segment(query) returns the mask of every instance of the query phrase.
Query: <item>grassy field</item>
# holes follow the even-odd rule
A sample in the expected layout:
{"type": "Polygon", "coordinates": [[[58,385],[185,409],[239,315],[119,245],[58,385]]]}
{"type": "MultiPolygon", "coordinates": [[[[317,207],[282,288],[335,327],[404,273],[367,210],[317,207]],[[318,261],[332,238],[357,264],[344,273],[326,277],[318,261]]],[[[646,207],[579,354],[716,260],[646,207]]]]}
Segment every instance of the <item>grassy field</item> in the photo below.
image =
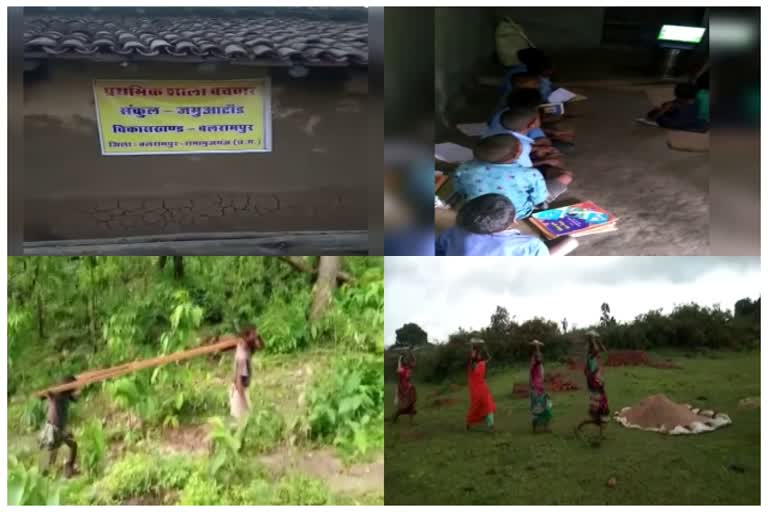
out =
{"type": "MultiPolygon", "coordinates": [[[[496,433],[466,432],[463,425],[468,402],[466,384],[437,386],[417,385],[419,414],[413,427],[405,417],[396,425],[388,421],[385,428],[385,503],[395,505],[416,504],[583,505],[587,504],[666,505],[760,504],[760,409],[737,406],[740,398],[760,396],[760,353],[748,353],[719,353],[691,358],[677,355],[670,358],[683,369],[658,369],[642,367],[606,368],[605,373],[609,403],[613,412],[654,393],[664,393],[674,401],[712,408],[730,415],[734,424],[710,433],[687,436],[668,436],[650,432],[626,429],[613,421],[606,429],[606,438],[599,447],[593,447],[573,433],[574,426],[586,417],[587,397],[582,376],[577,382],[582,390],[552,394],[554,419],[551,433],[531,435],[528,401],[511,396],[514,382],[527,382],[527,368],[510,369],[489,375],[489,384],[496,403],[496,433]],[[615,477],[617,484],[611,489],[606,483],[615,477]]],[[[386,383],[387,417],[392,413],[395,383],[386,383]]],[[[565,369],[545,364],[546,374],[565,369]]]]}

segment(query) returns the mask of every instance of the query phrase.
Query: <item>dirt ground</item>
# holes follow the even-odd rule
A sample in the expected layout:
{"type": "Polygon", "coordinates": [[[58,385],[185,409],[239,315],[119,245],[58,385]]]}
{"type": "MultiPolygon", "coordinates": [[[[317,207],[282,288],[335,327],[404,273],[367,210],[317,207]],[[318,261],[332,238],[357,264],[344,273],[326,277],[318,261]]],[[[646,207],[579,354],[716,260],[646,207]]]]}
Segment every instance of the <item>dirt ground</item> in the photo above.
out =
{"type": "MultiPolygon", "coordinates": [[[[633,81],[611,81],[605,86],[595,85],[575,87],[576,91],[588,96],[588,100],[576,104],[566,110],[570,116],[564,122],[576,131],[576,145],[564,155],[565,166],[574,172],[574,182],[557,203],[568,204],[589,199],[619,216],[619,231],[579,238],[580,246],[573,255],[704,255],[709,253],[709,153],[690,153],[668,149],[665,131],[637,124],[632,121],[651,108],[646,93],[640,88],[627,87],[633,81]]],[[[486,112],[492,112],[497,90],[485,86],[473,99],[472,103],[456,122],[478,122],[486,119],[486,112]]],[[[467,140],[457,136],[454,141],[466,144],[467,140]]]]}
{"type": "Polygon", "coordinates": [[[368,463],[355,464],[345,467],[342,461],[328,449],[309,451],[299,451],[289,448],[285,448],[261,457],[260,461],[271,471],[277,475],[289,470],[304,474],[324,480],[332,492],[344,494],[362,494],[381,491],[384,477],[384,457],[381,453],[374,462],[368,463]]]}

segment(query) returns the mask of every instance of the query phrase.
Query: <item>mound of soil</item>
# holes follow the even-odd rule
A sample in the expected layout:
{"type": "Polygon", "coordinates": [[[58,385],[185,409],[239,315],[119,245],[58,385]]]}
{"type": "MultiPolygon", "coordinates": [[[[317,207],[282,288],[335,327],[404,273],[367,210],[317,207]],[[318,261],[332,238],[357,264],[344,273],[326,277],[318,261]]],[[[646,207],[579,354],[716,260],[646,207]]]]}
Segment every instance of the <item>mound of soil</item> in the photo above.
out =
{"type": "Polygon", "coordinates": [[[622,414],[630,423],[644,427],[658,428],[665,425],[668,429],[678,425],[686,425],[698,420],[703,419],[689,410],[685,405],[675,403],[663,394],[656,394],[648,397],[642,400],[635,406],[631,407],[622,414]]]}
{"type": "MultiPolygon", "coordinates": [[[[611,351],[603,358],[603,366],[610,367],[641,366],[663,369],[678,369],[681,367],[669,361],[653,360],[646,351],[622,350],[620,351],[611,351]]],[[[583,372],[584,368],[584,362],[570,358],[566,363],[571,370],[583,372]]]]}
{"type": "Polygon", "coordinates": [[[604,362],[605,366],[615,367],[626,366],[644,366],[663,369],[679,369],[680,367],[668,361],[659,361],[651,359],[649,355],[643,351],[634,351],[628,350],[626,351],[616,351],[608,352],[604,362]]]}
{"type": "Polygon", "coordinates": [[[434,399],[431,403],[431,407],[442,407],[454,405],[459,403],[459,399],[455,398],[440,398],[438,399],[434,399]]]}
{"type": "MultiPolygon", "coordinates": [[[[545,374],[544,381],[545,390],[550,393],[572,391],[580,389],[578,385],[573,382],[559,373],[553,373],[549,374],[545,374]]],[[[527,398],[529,395],[529,387],[527,383],[515,383],[513,386],[512,395],[517,398],[527,398]]]]}

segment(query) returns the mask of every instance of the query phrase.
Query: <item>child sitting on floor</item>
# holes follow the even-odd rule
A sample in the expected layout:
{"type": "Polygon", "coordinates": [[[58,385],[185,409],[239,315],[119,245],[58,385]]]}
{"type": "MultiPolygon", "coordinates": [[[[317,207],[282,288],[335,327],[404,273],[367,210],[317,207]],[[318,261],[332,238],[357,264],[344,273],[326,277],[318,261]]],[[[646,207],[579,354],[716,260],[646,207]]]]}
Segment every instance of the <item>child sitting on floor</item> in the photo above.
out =
{"type": "MultiPolygon", "coordinates": [[[[539,106],[543,103],[542,98],[537,89],[528,87],[521,87],[510,92],[506,99],[506,106],[496,111],[488,123],[489,127],[486,134],[512,129],[508,118],[512,116],[506,113],[512,110],[530,110],[535,109],[538,117],[539,115],[539,106]]],[[[559,130],[552,120],[544,124],[539,118],[537,127],[527,128],[525,135],[537,141],[537,145],[552,145],[553,140],[558,143],[573,144],[574,134],[572,130],[559,130]]],[[[521,80],[520,84],[526,84],[525,80],[521,80]]]]}
{"type": "Polygon", "coordinates": [[[674,91],[675,99],[664,103],[648,112],[645,118],[637,119],[640,122],[670,129],[698,132],[706,132],[709,124],[699,118],[699,107],[697,101],[697,90],[695,85],[688,83],[681,83],[676,85],[674,91]]]}
{"type": "Polygon", "coordinates": [[[490,193],[503,194],[511,200],[519,219],[527,218],[536,206],[549,202],[564,192],[571,179],[569,175],[564,174],[552,180],[546,180],[540,171],[531,165],[530,155],[531,145],[514,134],[505,133],[488,137],[478,142],[474,152],[475,158],[460,165],[454,174],[454,190],[466,200],[490,193]]]}
{"type": "Polygon", "coordinates": [[[519,75],[528,75],[536,78],[536,85],[545,101],[554,89],[550,78],[553,68],[551,59],[543,52],[536,48],[524,48],[517,52],[518,59],[521,63],[510,67],[502,80],[502,84],[500,92],[503,99],[517,86],[515,77],[519,75]]]}
{"type": "Polygon", "coordinates": [[[527,72],[539,77],[539,91],[543,99],[546,101],[554,90],[555,89],[552,83],[551,78],[553,71],[553,64],[550,58],[546,55],[542,53],[532,53],[526,62],[527,72]]]}
{"type": "Polygon", "coordinates": [[[509,103],[509,108],[492,119],[485,137],[501,134],[510,134],[517,138],[523,146],[522,155],[517,159],[517,163],[526,167],[535,166],[544,174],[548,181],[552,181],[549,191],[554,192],[552,199],[563,193],[572,180],[573,176],[572,172],[564,168],[559,151],[550,145],[539,143],[540,139],[535,139],[531,136],[532,130],[539,128],[538,93],[533,90],[524,89],[510,94],[509,103]],[[530,158],[525,154],[530,146],[530,158]]]}
{"type": "Polygon", "coordinates": [[[575,238],[561,237],[549,248],[539,239],[533,236],[523,234],[513,227],[516,223],[515,219],[517,215],[512,202],[506,197],[500,194],[487,194],[475,198],[465,203],[458,212],[457,225],[438,236],[435,251],[436,256],[532,256],[565,255],[579,245],[575,238]]]}
{"type": "MultiPolygon", "coordinates": [[[[526,78],[532,75],[515,75],[520,78],[518,83],[523,87],[516,88],[504,98],[504,105],[497,109],[489,121],[485,136],[495,133],[514,131],[509,121],[513,114],[507,115],[507,123],[504,122],[504,118],[507,113],[518,109],[531,110],[531,107],[535,107],[538,114],[538,107],[541,103],[541,97],[535,87],[527,87],[536,82],[529,82],[526,78]]],[[[525,127],[521,133],[534,140],[536,145],[552,145],[540,125],[540,119],[537,118],[535,123],[529,119],[530,126],[525,127]]]]}

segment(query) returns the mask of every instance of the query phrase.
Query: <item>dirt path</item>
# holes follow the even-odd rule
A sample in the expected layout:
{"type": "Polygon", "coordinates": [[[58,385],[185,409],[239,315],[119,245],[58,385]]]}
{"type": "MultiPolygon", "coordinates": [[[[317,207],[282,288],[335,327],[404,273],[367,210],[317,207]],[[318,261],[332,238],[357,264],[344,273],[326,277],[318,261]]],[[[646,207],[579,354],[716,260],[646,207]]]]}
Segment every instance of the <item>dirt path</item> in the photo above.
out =
{"type": "Polygon", "coordinates": [[[332,492],[336,494],[364,494],[376,492],[383,493],[384,483],[384,458],[382,453],[372,462],[345,466],[341,460],[329,449],[302,451],[291,448],[285,448],[259,458],[260,462],[276,475],[281,474],[289,470],[324,480],[332,492]]]}

